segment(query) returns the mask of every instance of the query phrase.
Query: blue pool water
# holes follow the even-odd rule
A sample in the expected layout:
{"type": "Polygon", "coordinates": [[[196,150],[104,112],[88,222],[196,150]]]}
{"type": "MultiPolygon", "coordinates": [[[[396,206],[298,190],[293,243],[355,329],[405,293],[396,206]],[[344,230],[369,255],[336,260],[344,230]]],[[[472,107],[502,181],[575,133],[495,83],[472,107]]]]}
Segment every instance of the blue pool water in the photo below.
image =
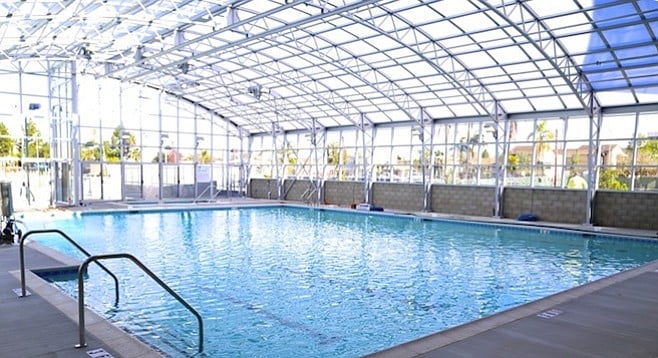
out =
{"type": "MultiPolygon", "coordinates": [[[[546,230],[507,228],[486,225],[444,222],[346,212],[279,207],[218,210],[84,215],[55,220],[46,226],[65,231],[93,254],[128,252],[140,259],[200,312],[204,318],[206,355],[212,357],[356,357],[476,319],[658,259],[658,244],[646,241],[550,232],[546,230]]],[[[183,307],[145,276],[128,260],[103,261],[121,280],[121,304],[113,309],[113,284],[105,273],[91,266],[85,283],[86,301],[109,319],[173,356],[190,356],[195,353],[198,336],[196,321],[183,307]]],[[[83,258],[64,240],[52,235],[41,235],[32,238],[77,258],[83,258]]],[[[55,283],[74,297],[77,287],[74,281],[55,283]]]]}

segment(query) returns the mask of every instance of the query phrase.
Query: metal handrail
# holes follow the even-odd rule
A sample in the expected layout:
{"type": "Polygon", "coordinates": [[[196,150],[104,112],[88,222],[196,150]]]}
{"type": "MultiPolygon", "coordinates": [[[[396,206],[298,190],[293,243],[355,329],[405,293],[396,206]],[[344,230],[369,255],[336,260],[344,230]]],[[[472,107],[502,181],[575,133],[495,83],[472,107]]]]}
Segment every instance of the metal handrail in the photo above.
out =
{"type": "MultiPolygon", "coordinates": [[[[54,233],[58,233],[88,257],[93,256],[88,252],[69,236],[59,229],[43,229],[41,230],[32,230],[26,233],[19,241],[20,262],[21,280],[21,297],[26,297],[26,291],[25,268],[24,249],[24,242],[30,235],[35,234],[54,233]]],[[[115,307],[118,306],[119,300],[119,285],[117,277],[108,269],[100,263],[96,263],[114,279],[115,285],[115,307]]]]}
{"type": "Polygon", "coordinates": [[[193,314],[197,318],[199,326],[199,353],[203,352],[203,321],[201,316],[198,312],[163,281],[134,256],[126,253],[117,253],[115,254],[106,254],[90,256],[80,265],[78,272],[78,302],[79,324],[79,344],[75,346],[78,348],[86,346],[85,335],[84,297],[84,285],[83,274],[89,263],[105,259],[127,258],[131,260],[157,283],[193,314]]]}
{"type": "Polygon", "coordinates": [[[209,185],[200,193],[202,194],[198,194],[196,198],[193,201],[193,203],[197,203],[197,202],[201,197],[202,196],[211,188],[211,185],[209,185]]]}

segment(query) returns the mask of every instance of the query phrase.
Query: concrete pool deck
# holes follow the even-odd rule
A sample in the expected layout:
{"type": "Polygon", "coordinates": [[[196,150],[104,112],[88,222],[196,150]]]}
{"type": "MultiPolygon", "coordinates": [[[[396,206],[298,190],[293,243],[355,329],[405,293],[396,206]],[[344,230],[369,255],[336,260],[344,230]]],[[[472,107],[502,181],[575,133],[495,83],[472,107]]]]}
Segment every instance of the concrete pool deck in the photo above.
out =
{"type": "MultiPolygon", "coordinates": [[[[658,357],[658,260],[638,268],[630,270],[526,304],[516,308],[376,353],[372,357],[554,357],[558,356],[581,357],[658,357]]],[[[66,258],[33,245],[26,245],[26,261],[28,290],[32,292],[31,296],[19,298],[13,290],[20,287],[18,245],[1,245],[0,253],[0,357],[94,357],[89,353],[101,348],[113,357],[159,357],[159,353],[97,316],[87,316],[87,347],[79,349],[73,347],[78,343],[77,302],[28,271],[38,268],[68,265],[66,258]]],[[[655,233],[643,231],[596,228],[595,233],[608,233],[622,235],[638,235],[655,240],[655,233]]],[[[588,230],[587,227],[562,225],[564,229],[588,230]]],[[[500,224],[508,222],[497,219],[481,220],[500,224]]],[[[431,217],[454,219],[473,219],[462,217],[438,217],[432,214],[431,217]]],[[[116,205],[99,209],[125,208],[116,205]]],[[[551,226],[545,222],[537,224],[551,226]]]]}

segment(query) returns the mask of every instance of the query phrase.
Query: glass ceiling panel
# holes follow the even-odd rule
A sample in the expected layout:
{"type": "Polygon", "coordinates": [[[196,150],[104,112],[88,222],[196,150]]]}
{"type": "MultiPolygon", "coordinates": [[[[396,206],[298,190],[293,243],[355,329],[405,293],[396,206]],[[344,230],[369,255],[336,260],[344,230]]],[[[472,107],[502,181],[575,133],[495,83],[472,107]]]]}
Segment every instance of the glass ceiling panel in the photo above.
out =
{"type": "Polygon", "coordinates": [[[502,101],[501,105],[507,110],[511,112],[519,112],[523,113],[532,111],[534,110],[531,105],[527,100],[523,99],[515,99],[513,100],[506,100],[502,101]]]}
{"type": "Polygon", "coordinates": [[[445,21],[439,22],[434,22],[422,25],[418,28],[422,31],[433,36],[433,38],[445,38],[450,37],[456,35],[462,35],[463,33],[453,24],[449,22],[445,21]]]}
{"type": "Polygon", "coordinates": [[[459,105],[452,105],[450,106],[450,110],[458,116],[461,117],[479,115],[480,113],[470,104],[465,104],[461,105],[457,104],[459,105]]]}
{"type": "Polygon", "coordinates": [[[482,115],[490,102],[499,99],[507,112],[583,107],[584,100],[575,92],[574,74],[583,73],[602,106],[655,103],[658,90],[658,1],[567,0],[563,1],[490,2],[498,11],[489,10],[484,2],[457,0],[429,1],[408,0],[295,2],[260,0],[233,1],[230,12],[225,1],[154,0],[147,2],[77,0],[73,1],[16,0],[0,3],[0,61],[30,60],[21,64],[31,68],[36,59],[77,61],[79,71],[152,86],[212,108],[257,132],[271,127],[259,122],[275,119],[270,90],[285,99],[287,111],[284,129],[303,128],[307,120],[289,117],[313,115],[327,125],[350,124],[357,105],[370,116],[387,121],[408,120],[397,104],[402,93],[409,95],[411,111],[424,106],[433,117],[482,115]],[[247,94],[248,87],[260,84],[264,91],[260,99],[247,94]],[[510,24],[529,29],[529,38],[542,40],[533,44],[510,24]],[[243,105],[236,105],[231,98],[243,99],[243,105]]]}

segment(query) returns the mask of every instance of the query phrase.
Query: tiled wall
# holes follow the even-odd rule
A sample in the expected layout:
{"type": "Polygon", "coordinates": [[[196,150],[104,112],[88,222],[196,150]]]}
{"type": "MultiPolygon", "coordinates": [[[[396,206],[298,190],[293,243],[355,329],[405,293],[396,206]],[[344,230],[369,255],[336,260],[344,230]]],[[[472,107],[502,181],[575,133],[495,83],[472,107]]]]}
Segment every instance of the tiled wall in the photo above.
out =
{"type": "Polygon", "coordinates": [[[538,216],[539,220],[543,221],[576,224],[583,224],[586,220],[586,190],[561,189],[543,188],[527,188],[505,187],[503,195],[503,213],[505,218],[516,218],[520,215],[525,214],[533,214],[538,216]]]}
{"type": "Polygon", "coordinates": [[[440,213],[451,214],[479,216],[491,217],[494,213],[494,193],[495,191],[493,187],[474,186],[446,185],[442,185],[434,184],[431,190],[431,211],[440,213]]]}
{"type": "Polygon", "coordinates": [[[423,188],[421,184],[387,183],[374,183],[372,189],[372,204],[375,206],[402,211],[410,211],[415,212],[423,210],[423,188]]]}
{"type": "Polygon", "coordinates": [[[598,226],[607,226],[654,230],[658,230],[658,192],[625,192],[603,191],[597,191],[594,200],[595,207],[594,214],[594,223],[598,226]]]}

